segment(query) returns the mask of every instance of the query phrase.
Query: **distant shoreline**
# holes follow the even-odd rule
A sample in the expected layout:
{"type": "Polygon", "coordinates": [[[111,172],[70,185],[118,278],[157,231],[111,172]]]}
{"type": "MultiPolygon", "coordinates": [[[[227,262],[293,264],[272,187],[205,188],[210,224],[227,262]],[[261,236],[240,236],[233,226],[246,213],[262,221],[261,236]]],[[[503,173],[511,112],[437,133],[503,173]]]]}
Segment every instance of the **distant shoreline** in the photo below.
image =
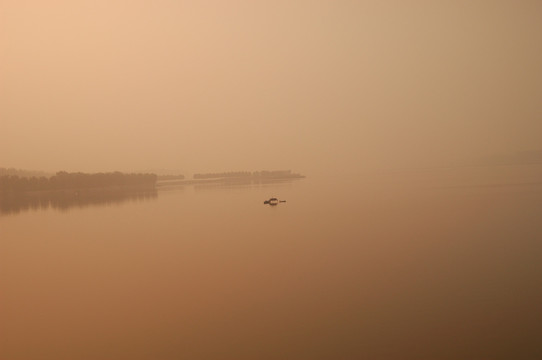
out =
{"type": "Polygon", "coordinates": [[[157,179],[156,174],[126,174],[118,172],[110,173],[97,173],[93,174],[77,173],[57,172],[57,174],[49,178],[43,177],[38,178],[34,177],[28,178],[16,176],[0,176],[0,195],[4,196],[23,194],[30,196],[37,194],[61,194],[70,194],[77,195],[82,192],[92,193],[93,192],[112,192],[127,191],[154,190],[157,179]]]}
{"type": "Polygon", "coordinates": [[[207,184],[213,184],[217,185],[224,184],[249,184],[283,182],[283,181],[296,180],[306,178],[306,176],[297,174],[285,176],[272,176],[268,177],[262,176],[254,176],[232,177],[225,177],[202,179],[171,180],[158,180],[156,184],[157,188],[169,186],[198,185],[207,184]]]}
{"type": "Polygon", "coordinates": [[[61,171],[50,177],[27,177],[15,175],[6,175],[0,176],[0,200],[7,197],[24,195],[30,197],[53,196],[74,196],[133,191],[147,191],[170,186],[201,185],[241,185],[274,183],[302,179],[306,176],[287,170],[280,170],[270,171],[265,170],[256,172],[243,171],[194,174],[192,179],[185,179],[184,175],[165,175],[160,176],[150,173],[123,173],[119,172],[107,173],[70,173],[61,171]]]}

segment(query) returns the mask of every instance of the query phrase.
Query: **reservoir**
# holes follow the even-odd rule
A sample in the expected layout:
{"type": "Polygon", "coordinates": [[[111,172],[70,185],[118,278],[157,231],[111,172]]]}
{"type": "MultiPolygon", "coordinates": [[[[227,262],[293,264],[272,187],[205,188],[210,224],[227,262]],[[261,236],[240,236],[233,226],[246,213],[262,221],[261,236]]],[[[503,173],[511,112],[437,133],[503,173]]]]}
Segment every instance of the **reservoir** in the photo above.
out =
{"type": "Polygon", "coordinates": [[[513,166],[403,170],[348,174],[341,176],[307,174],[307,179],[266,184],[176,186],[150,194],[60,205],[44,204],[17,208],[3,207],[0,216],[0,358],[9,360],[52,359],[60,360],[209,359],[529,359],[542,358],[542,165],[513,166]],[[288,201],[274,206],[261,204],[272,197],[288,201]]]}

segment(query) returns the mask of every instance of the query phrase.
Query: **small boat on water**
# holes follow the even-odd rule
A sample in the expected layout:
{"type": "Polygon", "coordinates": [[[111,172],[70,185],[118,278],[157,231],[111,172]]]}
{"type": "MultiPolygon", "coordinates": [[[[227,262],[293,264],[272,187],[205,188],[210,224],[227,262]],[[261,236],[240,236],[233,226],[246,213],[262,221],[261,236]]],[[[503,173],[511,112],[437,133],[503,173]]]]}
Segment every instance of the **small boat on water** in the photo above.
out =
{"type": "Polygon", "coordinates": [[[270,198],[269,200],[265,200],[264,203],[265,204],[273,205],[277,205],[279,202],[284,203],[282,202],[286,202],[285,200],[281,200],[279,201],[277,198],[270,198]]]}

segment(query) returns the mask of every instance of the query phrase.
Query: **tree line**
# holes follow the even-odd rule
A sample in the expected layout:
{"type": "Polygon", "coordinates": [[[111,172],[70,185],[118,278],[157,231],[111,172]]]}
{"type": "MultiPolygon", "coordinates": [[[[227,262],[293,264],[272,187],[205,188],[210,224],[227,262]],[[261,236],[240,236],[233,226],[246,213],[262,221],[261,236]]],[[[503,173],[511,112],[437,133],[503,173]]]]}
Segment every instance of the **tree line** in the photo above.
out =
{"type": "Polygon", "coordinates": [[[202,179],[225,178],[244,178],[248,177],[252,178],[256,178],[260,177],[265,178],[299,178],[303,177],[302,175],[293,173],[289,170],[265,171],[258,171],[252,172],[248,171],[230,172],[194,174],[193,177],[195,179],[202,179]]]}
{"type": "Polygon", "coordinates": [[[42,171],[24,170],[25,169],[8,168],[0,167],[0,176],[9,176],[30,177],[49,177],[53,174],[42,171]]]}
{"type": "Polygon", "coordinates": [[[30,191],[47,191],[54,190],[104,188],[110,187],[125,188],[154,188],[157,178],[156,174],[127,174],[119,172],[101,173],[97,173],[91,174],[78,172],[72,173],[61,171],[48,178],[44,176],[38,177],[22,177],[15,175],[0,176],[0,192],[4,193],[18,193],[30,191]]]}

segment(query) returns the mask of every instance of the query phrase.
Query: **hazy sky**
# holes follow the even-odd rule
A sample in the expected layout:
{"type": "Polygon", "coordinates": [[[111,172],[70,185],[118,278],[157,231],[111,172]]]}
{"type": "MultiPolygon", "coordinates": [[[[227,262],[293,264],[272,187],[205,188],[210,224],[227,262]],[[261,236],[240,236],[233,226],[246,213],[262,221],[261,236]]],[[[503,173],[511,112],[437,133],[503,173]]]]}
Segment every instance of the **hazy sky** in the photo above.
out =
{"type": "Polygon", "coordinates": [[[189,172],[234,170],[287,169],[308,173],[329,169],[336,171],[444,164],[499,152],[514,152],[542,147],[542,2],[538,0],[370,1],[284,1],[80,0],[49,1],[0,0],[0,166],[43,170],[98,171],[168,168],[189,172]]]}

